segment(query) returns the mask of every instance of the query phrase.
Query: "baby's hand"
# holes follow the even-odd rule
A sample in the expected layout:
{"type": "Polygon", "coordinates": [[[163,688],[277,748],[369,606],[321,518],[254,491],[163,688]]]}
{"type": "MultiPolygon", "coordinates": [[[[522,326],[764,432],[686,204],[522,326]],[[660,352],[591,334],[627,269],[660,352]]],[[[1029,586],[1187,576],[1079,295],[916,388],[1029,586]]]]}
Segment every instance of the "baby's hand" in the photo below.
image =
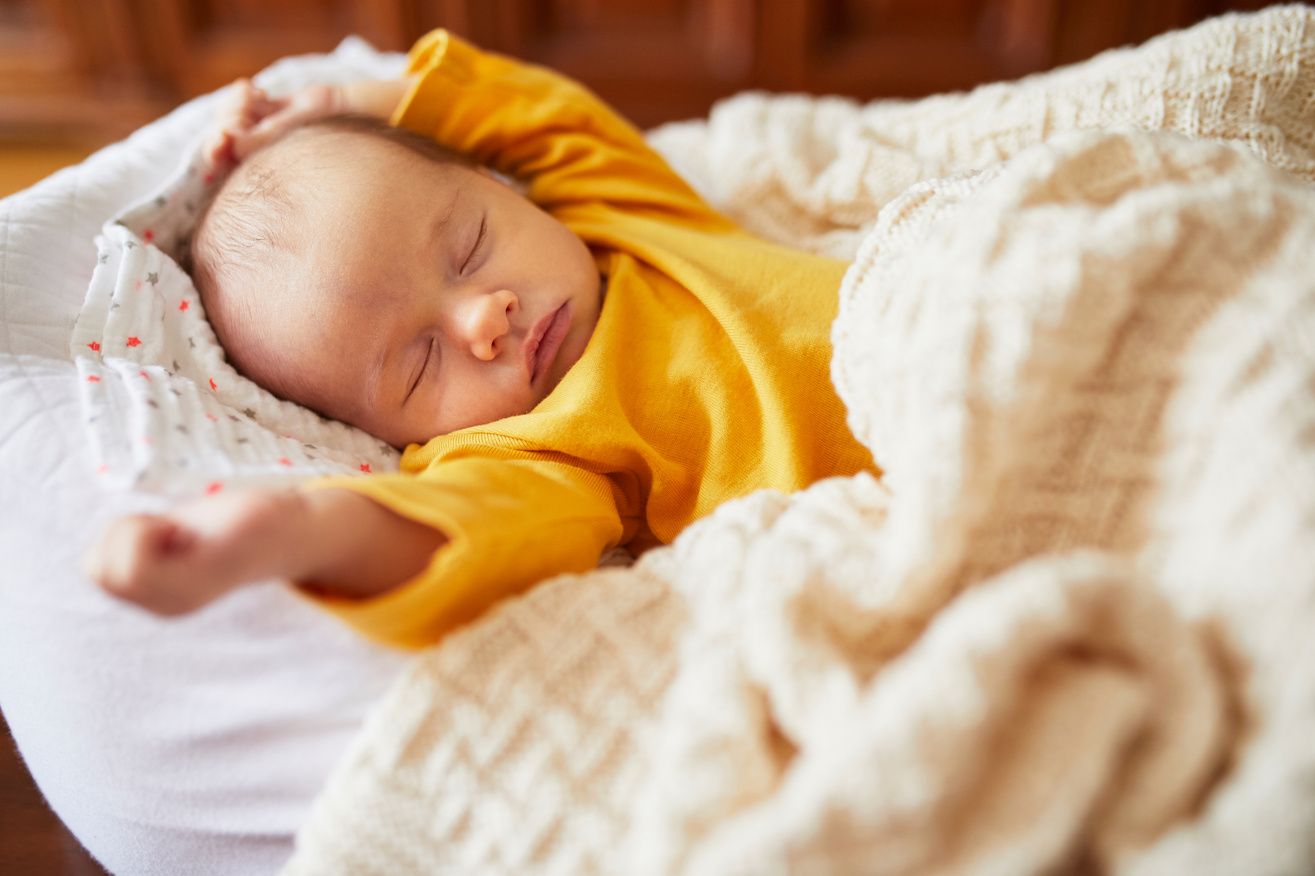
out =
{"type": "Polygon", "coordinates": [[[215,129],[205,145],[205,157],[222,177],[258,149],[292,128],[313,120],[338,113],[357,113],[385,118],[391,114],[415,77],[408,77],[397,80],[367,80],[341,85],[313,85],[281,97],[272,97],[248,80],[238,80],[234,85],[234,92],[218,117],[215,129]]]}
{"type": "Polygon", "coordinates": [[[84,563],[84,573],[108,592],[161,615],[178,615],[193,611],[242,585],[277,575],[282,569],[282,554],[287,550],[281,537],[281,525],[300,512],[302,499],[292,491],[264,489],[219,494],[182,505],[167,514],[125,517],[112,522],[93,546],[84,563]]]}
{"type": "Polygon", "coordinates": [[[348,110],[342,87],[334,85],[319,85],[311,86],[281,97],[272,97],[248,80],[242,79],[233,84],[234,93],[218,115],[215,129],[205,145],[205,156],[212,166],[223,173],[229,171],[259,148],[293,127],[314,119],[348,110]]]}

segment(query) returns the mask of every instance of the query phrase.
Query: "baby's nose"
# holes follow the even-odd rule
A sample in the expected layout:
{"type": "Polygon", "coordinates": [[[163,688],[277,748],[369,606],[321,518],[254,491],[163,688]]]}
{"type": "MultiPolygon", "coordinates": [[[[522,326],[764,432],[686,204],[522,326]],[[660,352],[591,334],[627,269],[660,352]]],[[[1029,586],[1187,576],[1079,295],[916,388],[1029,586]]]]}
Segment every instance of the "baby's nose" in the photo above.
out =
{"type": "Polygon", "coordinates": [[[466,316],[466,335],[474,355],[484,361],[492,361],[500,351],[499,341],[510,331],[510,318],[518,304],[518,299],[511,290],[500,289],[493,292],[480,294],[471,299],[466,316]]]}

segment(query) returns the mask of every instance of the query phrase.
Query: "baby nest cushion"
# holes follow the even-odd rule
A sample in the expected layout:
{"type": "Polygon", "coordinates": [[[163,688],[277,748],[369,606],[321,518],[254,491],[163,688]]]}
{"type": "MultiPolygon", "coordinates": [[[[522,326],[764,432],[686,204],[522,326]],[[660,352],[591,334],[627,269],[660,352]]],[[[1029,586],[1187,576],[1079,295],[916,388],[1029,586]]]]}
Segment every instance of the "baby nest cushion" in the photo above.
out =
{"type": "MultiPolygon", "coordinates": [[[[194,214],[185,207],[207,185],[193,158],[224,92],[197,99],[90,159],[0,203],[0,613],[0,705],[24,759],[53,810],[113,874],[274,873],[291,852],[293,834],[363,717],[402,666],[402,656],[368,644],[281,585],[256,586],[184,619],[162,620],[100,593],[78,570],[90,542],[113,516],[167,507],[171,498],[235,485],[288,482],[323,473],[396,467],[396,451],[365,435],[273,398],[226,366],[189,281],[172,257],[194,214]]],[[[285,59],[255,79],[276,94],[315,82],[396,76],[404,61],[350,39],[330,55],[285,59]]]]}

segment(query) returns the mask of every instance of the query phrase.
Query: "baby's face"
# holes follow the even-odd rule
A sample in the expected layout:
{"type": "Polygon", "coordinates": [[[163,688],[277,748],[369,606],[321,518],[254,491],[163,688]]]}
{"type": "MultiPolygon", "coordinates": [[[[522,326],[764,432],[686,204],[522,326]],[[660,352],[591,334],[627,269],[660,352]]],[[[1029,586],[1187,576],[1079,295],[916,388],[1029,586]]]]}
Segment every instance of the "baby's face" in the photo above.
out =
{"type": "Polygon", "coordinates": [[[400,146],[369,136],[337,132],[316,136],[312,155],[289,172],[310,174],[316,201],[300,218],[291,253],[277,260],[262,342],[276,347],[281,386],[301,388],[292,394],[327,415],[357,425],[398,447],[527,412],[545,398],[583,354],[601,309],[600,276],[589,250],[573,232],[503,183],[476,170],[433,163],[400,146]]]}

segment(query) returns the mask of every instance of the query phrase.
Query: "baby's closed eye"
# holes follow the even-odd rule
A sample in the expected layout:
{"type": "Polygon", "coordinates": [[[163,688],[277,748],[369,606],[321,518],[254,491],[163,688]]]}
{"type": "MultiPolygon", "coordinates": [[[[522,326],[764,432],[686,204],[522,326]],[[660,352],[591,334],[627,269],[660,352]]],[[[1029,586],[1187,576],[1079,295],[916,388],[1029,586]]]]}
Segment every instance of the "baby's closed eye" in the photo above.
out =
{"type": "Polygon", "coordinates": [[[408,401],[426,374],[436,362],[438,353],[436,338],[431,337],[427,346],[423,357],[415,371],[413,378],[411,379],[407,395],[408,401]]]}
{"type": "Polygon", "coordinates": [[[463,276],[476,270],[479,266],[487,238],[487,217],[483,216],[480,220],[478,230],[461,265],[460,272],[463,276]]]}

